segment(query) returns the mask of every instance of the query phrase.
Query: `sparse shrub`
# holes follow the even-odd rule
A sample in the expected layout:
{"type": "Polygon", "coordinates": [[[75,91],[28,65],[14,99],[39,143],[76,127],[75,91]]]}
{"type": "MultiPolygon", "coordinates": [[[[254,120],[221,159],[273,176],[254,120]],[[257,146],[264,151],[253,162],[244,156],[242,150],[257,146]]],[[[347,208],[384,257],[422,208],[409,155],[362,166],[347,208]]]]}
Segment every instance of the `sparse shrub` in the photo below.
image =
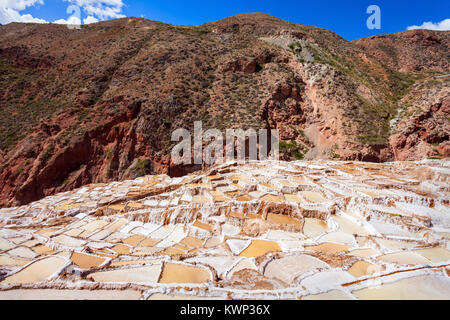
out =
{"type": "Polygon", "coordinates": [[[132,170],[134,174],[135,177],[139,177],[147,175],[152,173],[153,171],[153,164],[151,160],[149,159],[138,159],[137,163],[136,164],[133,168],[132,170]]]}

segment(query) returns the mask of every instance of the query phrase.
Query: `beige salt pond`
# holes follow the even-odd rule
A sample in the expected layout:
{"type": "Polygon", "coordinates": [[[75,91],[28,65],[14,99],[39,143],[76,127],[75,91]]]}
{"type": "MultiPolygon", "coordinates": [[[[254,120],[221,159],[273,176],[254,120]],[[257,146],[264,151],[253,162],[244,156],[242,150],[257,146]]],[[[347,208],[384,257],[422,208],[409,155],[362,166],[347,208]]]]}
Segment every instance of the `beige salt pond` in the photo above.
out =
{"type": "Polygon", "coordinates": [[[8,277],[0,283],[1,284],[24,284],[40,282],[46,280],[51,276],[62,269],[67,263],[67,260],[62,257],[55,256],[51,256],[38,261],[34,262],[27,266],[23,269],[16,273],[8,277]]]}
{"type": "Polygon", "coordinates": [[[215,195],[214,198],[214,202],[223,202],[231,200],[230,198],[224,195],[215,195]]]}
{"type": "Polygon", "coordinates": [[[305,237],[303,234],[296,232],[290,232],[282,230],[269,230],[269,231],[266,236],[268,240],[276,241],[281,240],[296,240],[305,239],[305,237]]]}
{"type": "Polygon", "coordinates": [[[364,227],[351,220],[341,216],[334,216],[333,219],[337,222],[339,226],[338,230],[349,234],[355,234],[361,236],[366,236],[370,234],[370,232],[364,227]]]}
{"type": "Polygon", "coordinates": [[[199,195],[197,195],[192,197],[192,202],[194,203],[201,204],[205,204],[212,203],[210,199],[208,197],[199,195]]]}
{"type": "Polygon", "coordinates": [[[366,288],[352,292],[358,298],[362,300],[446,300],[450,299],[450,279],[442,276],[425,275],[416,277],[408,278],[396,281],[397,282],[383,284],[379,286],[366,288]]]}
{"type": "Polygon", "coordinates": [[[277,203],[281,203],[285,200],[279,196],[274,195],[270,194],[267,194],[260,198],[261,201],[277,203]]]}
{"type": "Polygon", "coordinates": [[[0,266],[22,266],[27,264],[32,261],[30,260],[17,258],[13,258],[5,255],[1,255],[0,258],[0,266]]]}
{"type": "Polygon", "coordinates": [[[290,179],[300,185],[308,185],[313,186],[314,184],[305,178],[303,177],[293,177],[290,179]]]}
{"type": "Polygon", "coordinates": [[[277,278],[289,284],[298,276],[307,272],[317,269],[327,269],[330,267],[326,263],[314,257],[307,255],[294,255],[278,259],[269,262],[264,271],[264,275],[271,278],[277,278]]]}
{"type": "Polygon", "coordinates": [[[327,199],[323,197],[320,193],[312,191],[301,191],[302,196],[309,202],[318,203],[322,203],[327,201],[327,199]]]}
{"type": "Polygon", "coordinates": [[[356,278],[348,272],[340,270],[332,270],[330,271],[324,271],[316,273],[301,280],[300,285],[308,290],[315,290],[322,291],[327,288],[339,286],[343,284],[353,282],[356,278]]]}
{"type": "Polygon", "coordinates": [[[126,255],[131,253],[131,247],[123,244],[119,244],[115,246],[111,249],[120,255],[126,255]]]}
{"type": "Polygon", "coordinates": [[[379,238],[375,240],[385,247],[392,251],[397,251],[406,249],[410,249],[415,247],[418,245],[416,244],[417,243],[398,240],[386,239],[379,238]]]}
{"type": "Polygon", "coordinates": [[[146,237],[143,241],[139,243],[139,246],[142,247],[151,247],[157,244],[160,240],[150,238],[146,237]]]}
{"type": "Polygon", "coordinates": [[[97,267],[104,263],[107,259],[103,258],[92,255],[81,253],[74,252],[71,256],[70,260],[76,264],[76,265],[82,269],[87,269],[97,267]]]}
{"type": "Polygon", "coordinates": [[[166,248],[163,252],[163,254],[170,255],[170,256],[175,255],[186,254],[187,252],[187,250],[183,248],[174,246],[172,247],[166,248]]]}
{"type": "Polygon", "coordinates": [[[57,229],[51,228],[44,228],[42,229],[37,232],[36,233],[44,237],[50,237],[56,233],[57,231],[57,229]]]}
{"type": "Polygon", "coordinates": [[[93,232],[96,230],[108,225],[108,222],[101,220],[94,220],[81,227],[81,229],[83,229],[88,232],[93,232]]]}
{"type": "Polygon", "coordinates": [[[243,251],[241,252],[239,256],[246,257],[258,257],[264,255],[269,252],[277,252],[282,251],[280,247],[277,242],[268,241],[262,240],[253,240],[249,246],[243,251]]]}
{"type": "Polygon", "coordinates": [[[161,277],[159,281],[161,283],[204,283],[209,281],[212,279],[210,271],[204,268],[200,267],[193,266],[181,264],[169,263],[165,263],[164,266],[161,277]]]}
{"type": "MultiPolygon", "coordinates": [[[[164,249],[165,248],[149,247],[136,247],[135,251],[131,254],[132,256],[137,257],[146,257],[151,256],[163,251],[164,249]]],[[[163,254],[165,253],[160,253],[163,254]]]]}
{"type": "MultiPolygon", "coordinates": [[[[345,211],[344,213],[357,220],[358,222],[362,222],[366,221],[366,218],[362,216],[359,212],[351,211],[345,211]]],[[[343,219],[347,219],[346,217],[342,217],[343,219]]]]}
{"type": "Polygon", "coordinates": [[[356,245],[355,237],[351,234],[346,233],[342,232],[332,232],[321,236],[318,240],[318,242],[331,242],[343,244],[352,245],[356,245]]]}
{"type": "Polygon", "coordinates": [[[301,297],[300,299],[303,300],[355,300],[356,298],[350,294],[346,292],[339,290],[332,290],[327,292],[313,295],[309,295],[301,297]]]}
{"type": "Polygon", "coordinates": [[[112,231],[117,231],[127,224],[129,222],[128,220],[123,218],[119,218],[119,219],[113,222],[109,225],[108,225],[107,229],[108,229],[112,231]]]}
{"type": "Polygon", "coordinates": [[[302,201],[302,200],[298,195],[294,194],[285,194],[284,196],[287,202],[301,203],[302,201]]]}
{"type": "Polygon", "coordinates": [[[15,247],[15,245],[14,244],[0,238],[0,251],[4,251],[9,250],[15,247]]]}
{"type": "Polygon", "coordinates": [[[315,237],[328,231],[329,229],[327,224],[322,220],[317,219],[313,218],[305,218],[303,229],[303,234],[308,237],[315,237]]]}
{"type": "Polygon", "coordinates": [[[102,230],[93,234],[93,235],[88,238],[95,241],[101,241],[109,236],[113,233],[111,230],[105,229],[103,230],[102,230]]]}
{"type": "Polygon", "coordinates": [[[416,253],[412,252],[400,252],[396,253],[393,253],[377,257],[378,260],[390,263],[395,263],[401,265],[429,265],[430,261],[424,257],[416,253]]]}
{"type": "Polygon", "coordinates": [[[137,202],[129,202],[127,205],[127,207],[129,207],[137,209],[141,209],[145,206],[141,203],[137,202]]]}
{"type": "Polygon", "coordinates": [[[208,249],[211,248],[218,246],[220,243],[221,245],[221,239],[217,237],[211,237],[213,238],[209,238],[205,243],[204,247],[208,249]]]}
{"type": "Polygon", "coordinates": [[[74,228],[76,229],[71,229],[63,233],[65,235],[72,237],[77,237],[83,233],[84,231],[85,230],[74,228]]]}
{"type": "Polygon", "coordinates": [[[65,246],[74,247],[82,247],[86,242],[86,241],[78,239],[65,235],[59,235],[53,238],[52,237],[52,241],[61,244],[65,246]]]}
{"type": "Polygon", "coordinates": [[[207,231],[212,231],[213,229],[213,227],[206,223],[204,223],[198,220],[197,219],[193,225],[194,226],[207,231]]]}
{"type": "Polygon", "coordinates": [[[341,244],[331,243],[321,243],[323,244],[312,246],[306,246],[305,249],[312,250],[322,253],[327,254],[334,254],[342,252],[344,253],[349,251],[350,246],[341,244]]]}
{"type": "Polygon", "coordinates": [[[439,247],[435,247],[433,248],[429,248],[412,251],[414,252],[421,255],[429,260],[433,263],[439,263],[448,262],[450,259],[450,251],[444,248],[439,247]]]}
{"type": "Polygon", "coordinates": [[[366,261],[361,260],[354,263],[348,270],[349,273],[358,278],[359,277],[367,276],[372,274],[381,272],[384,268],[370,263],[366,261]]]}
{"type": "Polygon", "coordinates": [[[227,278],[231,278],[233,275],[235,273],[245,269],[249,269],[257,271],[258,270],[254,262],[249,259],[245,259],[245,258],[241,260],[227,273],[227,278]]]}
{"type": "Polygon", "coordinates": [[[26,242],[21,244],[23,246],[30,248],[35,247],[35,246],[40,244],[40,242],[36,240],[30,240],[26,242]]]}
{"type": "Polygon", "coordinates": [[[31,259],[37,257],[38,254],[32,250],[26,247],[18,247],[16,248],[11,250],[7,252],[10,256],[18,257],[23,258],[29,258],[31,259]]]}
{"type": "Polygon", "coordinates": [[[238,197],[237,198],[236,200],[241,202],[245,202],[253,200],[253,198],[247,195],[243,195],[238,197]]]}
{"type": "Polygon", "coordinates": [[[233,254],[238,255],[246,248],[250,245],[251,242],[249,240],[235,239],[228,239],[227,241],[226,239],[226,244],[233,254]]]}
{"type": "Polygon", "coordinates": [[[93,273],[88,275],[87,279],[92,279],[97,282],[107,282],[130,283],[157,283],[161,270],[161,263],[153,265],[135,268],[123,269],[108,271],[99,272],[93,273]]]}
{"type": "Polygon", "coordinates": [[[380,254],[379,251],[376,250],[372,248],[366,248],[362,249],[356,249],[349,252],[349,256],[350,255],[363,258],[367,258],[379,255],[380,254]]]}
{"type": "Polygon", "coordinates": [[[156,264],[161,264],[163,260],[161,259],[151,259],[149,260],[129,260],[112,262],[112,263],[108,266],[113,268],[115,267],[119,267],[137,265],[156,264]]]}
{"type": "Polygon", "coordinates": [[[267,220],[274,223],[284,225],[282,224],[288,225],[292,225],[298,228],[300,228],[302,227],[302,223],[297,219],[290,217],[286,215],[276,214],[269,213],[267,217],[267,220]]]}
{"type": "Polygon", "coordinates": [[[202,246],[205,241],[206,240],[204,240],[189,236],[188,236],[184,238],[180,243],[190,248],[198,248],[202,246]]]}
{"type": "Polygon", "coordinates": [[[122,241],[123,243],[132,246],[136,246],[142,241],[146,238],[145,236],[138,234],[131,236],[127,238],[122,241]]]}
{"type": "Polygon", "coordinates": [[[372,198],[374,198],[386,196],[394,196],[395,194],[386,190],[371,189],[359,188],[354,189],[362,194],[363,194],[372,198]]]}
{"type": "Polygon", "coordinates": [[[262,183],[257,185],[257,190],[263,192],[273,192],[274,190],[277,191],[281,191],[281,188],[277,186],[275,186],[269,183],[262,183]]]}
{"type": "Polygon", "coordinates": [[[142,296],[138,291],[130,290],[76,290],[61,289],[63,290],[55,289],[13,289],[15,290],[0,291],[0,300],[136,300],[142,296]]]}
{"type": "Polygon", "coordinates": [[[38,245],[32,248],[32,249],[36,254],[41,255],[49,255],[55,253],[56,251],[44,245],[38,245]]]}

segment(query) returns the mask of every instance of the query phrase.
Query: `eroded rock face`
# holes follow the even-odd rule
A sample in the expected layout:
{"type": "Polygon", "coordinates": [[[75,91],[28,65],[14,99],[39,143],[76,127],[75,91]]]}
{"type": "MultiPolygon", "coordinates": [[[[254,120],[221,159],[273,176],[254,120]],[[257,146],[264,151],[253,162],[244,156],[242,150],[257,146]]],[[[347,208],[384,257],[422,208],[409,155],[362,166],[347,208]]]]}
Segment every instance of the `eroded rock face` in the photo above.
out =
{"type": "MultiPolygon", "coordinates": [[[[431,157],[450,157],[450,144],[449,140],[450,124],[448,120],[450,115],[450,100],[448,97],[450,94],[450,88],[444,86],[440,91],[436,92],[439,102],[429,105],[419,102],[420,97],[414,97],[413,94],[421,94],[420,89],[415,92],[408,94],[416,104],[416,109],[413,117],[401,120],[396,126],[397,133],[390,137],[390,143],[398,160],[419,159],[424,156],[431,157]],[[444,98],[439,100],[439,94],[444,98]]],[[[410,107],[408,110],[414,109],[410,107]]]]}
{"type": "MultiPolygon", "coordinates": [[[[126,101],[112,103],[106,110],[108,116],[92,121],[97,123],[93,129],[75,136],[64,146],[59,145],[59,141],[64,138],[64,133],[69,129],[75,114],[67,113],[48,123],[42,123],[38,129],[12,154],[4,164],[4,169],[0,174],[1,185],[0,189],[3,196],[2,206],[15,204],[26,203],[39,199],[47,195],[79,187],[87,183],[132,178],[136,176],[136,161],[139,157],[148,158],[151,152],[148,146],[143,143],[141,135],[128,128],[135,120],[137,115],[140,111],[140,103],[130,103],[126,101]],[[129,152],[123,152],[124,147],[129,152]]],[[[153,170],[153,163],[139,169],[148,173],[153,170]]],[[[161,159],[161,164],[166,161],[161,159]]],[[[153,159],[158,162],[157,157],[153,159]]]]}
{"type": "Polygon", "coordinates": [[[125,298],[136,299],[192,299],[293,299],[364,299],[393,298],[402,299],[425,298],[449,298],[447,275],[450,271],[450,206],[449,192],[450,162],[429,160],[418,162],[396,162],[381,164],[329,161],[299,162],[282,162],[268,161],[242,164],[226,163],[198,173],[173,179],[166,175],[152,175],[122,182],[88,185],[72,191],[56,194],[20,207],[0,209],[0,299],[38,298],[42,294],[51,298],[59,293],[66,299],[97,299],[118,292],[125,298]]]}

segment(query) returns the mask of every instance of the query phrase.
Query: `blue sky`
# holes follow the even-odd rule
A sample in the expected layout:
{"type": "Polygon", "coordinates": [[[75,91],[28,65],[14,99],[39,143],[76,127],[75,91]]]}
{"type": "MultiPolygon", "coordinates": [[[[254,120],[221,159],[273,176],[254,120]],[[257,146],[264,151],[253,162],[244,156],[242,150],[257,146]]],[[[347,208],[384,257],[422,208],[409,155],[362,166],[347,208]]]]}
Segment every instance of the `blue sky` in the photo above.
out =
{"type": "Polygon", "coordinates": [[[239,0],[227,0],[223,1],[205,0],[146,0],[0,0],[0,23],[5,23],[11,21],[20,21],[53,22],[66,23],[72,15],[66,13],[67,7],[74,4],[80,7],[81,22],[90,22],[127,16],[135,16],[175,24],[191,24],[196,25],[217,20],[236,14],[250,12],[264,12],[288,21],[325,28],[333,31],[345,38],[351,40],[378,34],[386,34],[405,30],[410,26],[420,26],[428,28],[450,30],[450,1],[440,0],[308,0],[239,0]],[[378,5],[381,10],[381,30],[369,30],[365,24],[369,16],[365,11],[369,5],[378,5]],[[432,23],[422,25],[427,22],[432,23]]]}

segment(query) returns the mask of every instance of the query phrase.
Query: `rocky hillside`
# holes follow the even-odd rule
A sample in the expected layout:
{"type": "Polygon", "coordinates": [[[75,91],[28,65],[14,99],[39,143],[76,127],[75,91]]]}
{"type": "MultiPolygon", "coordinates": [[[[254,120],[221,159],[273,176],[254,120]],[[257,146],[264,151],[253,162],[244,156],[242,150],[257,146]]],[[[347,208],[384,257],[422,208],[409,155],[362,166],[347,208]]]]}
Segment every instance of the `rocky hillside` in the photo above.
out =
{"type": "Polygon", "coordinates": [[[379,35],[353,41],[353,43],[360,47],[386,65],[391,68],[401,72],[427,72],[431,74],[434,72],[447,72],[450,68],[450,54],[448,50],[450,43],[448,32],[444,32],[425,30],[411,30],[389,35],[379,35]]]}
{"type": "Polygon", "coordinates": [[[70,190],[86,184],[128,179],[151,173],[165,173],[178,177],[199,167],[177,167],[170,162],[171,132],[180,127],[192,129],[194,121],[203,120],[203,128],[279,128],[282,141],[280,147],[283,160],[323,158],[371,161],[418,159],[429,157],[445,157],[449,155],[449,78],[432,78],[449,73],[449,32],[413,31],[349,42],[330,31],[287,22],[268,15],[256,13],[235,16],[200,26],[175,26],[138,18],[128,18],[87,25],[78,30],[71,30],[62,25],[10,24],[0,27],[0,104],[3,109],[0,115],[0,206],[24,204],[58,192],[70,190]]]}
{"type": "Polygon", "coordinates": [[[449,32],[443,32],[423,30],[413,30],[390,35],[382,35],[354,41],[354,43],[386,65],[390,68],[400,72],[410,80],[411,84],[405,92],[398,96],[397,105],[397,114],[390,120],[390,136],[389,141],[395,160],[403,160],[420,159],[426,157],[448,157],[450,153],[449,133],[450,129],[449,115],[450,111],[450,88],[449,84],[450,62],[450,41],[449,32]]]}

